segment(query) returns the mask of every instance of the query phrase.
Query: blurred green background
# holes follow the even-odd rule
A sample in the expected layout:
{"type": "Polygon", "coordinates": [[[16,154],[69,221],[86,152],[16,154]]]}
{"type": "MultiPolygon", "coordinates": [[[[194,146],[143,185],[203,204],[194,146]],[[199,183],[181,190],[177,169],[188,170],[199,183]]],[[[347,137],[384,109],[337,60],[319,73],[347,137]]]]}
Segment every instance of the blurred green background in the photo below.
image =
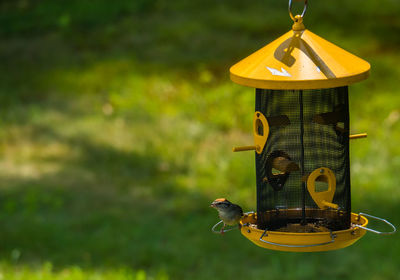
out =
{"type": "MultiPolygon", "coordinates": [[[[353,246],[337,251],[307,254],[269,251],[256,247],[236,231],[222,237],[211,233],[210,228],[218,220],[216,212],[207,206],[217,197],[227,197],[249,211],[256,208],[254,157],[252,153],[232,154],[232,146],[252,143],[251,129],[254,106],[254,90],[230,83],[228,72],[230,66],[290,29],[291,25],[286,0],[252,1],[226,0],[211,1],[119,0],[2,0],[0,7],[0,279],[357,279],[400,279],[400,234],[384,237],[369,233],[353,246]]],[[[350,87],[351,122],[352,132],[368,132],[368,139],[352,141],[351,147],[353,212],[362,211],[385,218],[400,226],[400,86],[400,2],[396,0],[366,1],[358,0],[310,1],[304,24],[312,31],[370,62],[372,69],[370,79],[350,87]]]]}

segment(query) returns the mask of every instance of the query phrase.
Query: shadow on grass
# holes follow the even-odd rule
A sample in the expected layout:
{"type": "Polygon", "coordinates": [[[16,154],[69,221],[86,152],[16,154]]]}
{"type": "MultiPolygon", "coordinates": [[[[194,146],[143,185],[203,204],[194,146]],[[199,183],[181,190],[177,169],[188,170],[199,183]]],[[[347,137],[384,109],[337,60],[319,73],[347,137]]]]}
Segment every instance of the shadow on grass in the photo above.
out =
{"type": "Polygon", "coordinates": [[[198,192],[189,192],[174,184],[174,177],[186,169],[172,166],[171,171],[167,172],[160,170],[158,156],[148,154],[144,155],[119,151],[109,146],[94,144],[85,139],[63,139],[80,151],[80,156],[72,160],[60,159],[62,168],[55,172],[35,179],[26,179],[19,177],[2,176],[0,199],[2,229],[0,235],[1,250],[0,257],[4,259],[17,258],[11,261],[34,264],[49,261],[57,267],[76,265],[85,267],[98,266],[127,266],[135,268],[167,267],[175,255],[182,254],[181,238],[186,236],[190,242],[201,237],[198,233],[208,229],[211,211],[207,207],[209,200],[198,192]],[[156,255],[157,264],[153,264],[156,255]]]}

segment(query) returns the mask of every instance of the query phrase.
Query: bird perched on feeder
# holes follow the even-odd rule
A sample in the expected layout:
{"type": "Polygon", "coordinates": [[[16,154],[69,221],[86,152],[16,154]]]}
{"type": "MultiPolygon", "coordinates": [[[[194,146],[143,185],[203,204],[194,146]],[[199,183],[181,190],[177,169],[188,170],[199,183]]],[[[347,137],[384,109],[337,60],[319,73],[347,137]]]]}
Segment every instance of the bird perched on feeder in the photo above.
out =
{"type": "Polygon", "coordinates": [[[238,205],[232,203],[226,199],[224,198],[219,198],[215,200],[214,200],[210,206],[210,207],[215,208],[218,212],[220,219],[222,220],[224,224],[220,232],[222,234],[224,233],[224,229],[226,225],[228,225],[232,226],[238,224],[240,220],[243,215],[243,211],[241,207],[238,205]]]}

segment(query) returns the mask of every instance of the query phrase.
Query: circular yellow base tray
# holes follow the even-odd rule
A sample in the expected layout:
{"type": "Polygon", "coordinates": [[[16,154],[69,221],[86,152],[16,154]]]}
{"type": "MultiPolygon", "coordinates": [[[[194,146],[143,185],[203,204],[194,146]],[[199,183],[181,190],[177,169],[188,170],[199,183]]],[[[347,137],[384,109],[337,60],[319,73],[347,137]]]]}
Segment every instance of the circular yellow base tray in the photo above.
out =
{"type": "Polygon", "coordinates": [[[257,218],[255,212],[244,216],[240,222],[242,234],[256,245],[267,249],[283,251],[298,252],[313,252],[334,250],[343,248],[352,245],[366,233],[366,230],[356,227],[359,225],[366,227],[368,221],[364,216],[360,216],[354,213],[351,213],[351,219],[352,227],[348,229],[330,232],[331,231],[308,233],[300,233],[271,231],[266,231],[256,228],[252,225],[256,224],[257,218]]]}

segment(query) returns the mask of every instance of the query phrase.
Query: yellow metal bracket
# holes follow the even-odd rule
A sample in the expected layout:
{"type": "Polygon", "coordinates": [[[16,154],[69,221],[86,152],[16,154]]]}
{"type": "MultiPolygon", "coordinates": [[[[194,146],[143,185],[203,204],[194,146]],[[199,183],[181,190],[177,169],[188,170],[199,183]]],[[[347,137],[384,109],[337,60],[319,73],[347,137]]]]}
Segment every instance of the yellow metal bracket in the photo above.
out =
{"type": "Polygon", "coordinates": [[[233,152],[245,151],[254,150],[259,154],[261,154],[267,141],[269,133],[269,124],[267,119],[261,112],[257,111],[256,111],[253,118],[253,128],[254,144],[256,145],[248,146],[241,146],[232,148],[233,152]]]}
{"type": "Polygon", "coordinates": [[[256,150],[256,146],[240,146],[238,147],[233,147],[233,152],[248,151],[252,150],[256,150]]]}
{"type": "Polygon", "coordinates": [[[336,204],[332,203],[333,198],[336,190],[336,180],[335,175],[331,169],[324,167],[322,167],[315,170],[308,176],[307,183],[307,188],[310,194],[314,201],[320,209],[324,209],[331,208],[337,209],[340,207],[336,204]],[[316,191],[316,181],[325,182],[328,184],[328,189],[324,191],[316,191]]]}
{"type": "Polygon", "coordinates": [[[266,118],[261,112],[257,111],[256,111],[253,118],[253,129],[254,141],[256,149],[256,153],[261,154],[267,141],[269,133],[269,126],[268,122],[266,118]]]}

